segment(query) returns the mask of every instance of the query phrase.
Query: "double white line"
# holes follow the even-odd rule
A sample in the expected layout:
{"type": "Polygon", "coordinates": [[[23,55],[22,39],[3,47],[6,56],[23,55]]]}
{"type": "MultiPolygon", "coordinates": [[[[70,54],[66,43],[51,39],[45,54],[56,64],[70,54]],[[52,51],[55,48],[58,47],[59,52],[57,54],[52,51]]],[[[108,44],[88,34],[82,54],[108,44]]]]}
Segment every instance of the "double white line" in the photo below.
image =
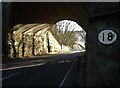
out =
{"type": "Polygon", "coordinates": [[[33,62],[40,62],[41,63],[38,64],[28,65],[15,67],[3,68],[2,70],[0,67],[0,71],[10,70],[22,68],[33,67],[43,65],[50,61],[52,60],[49,60],[43,62],[41,62],[39,61],[43,61],[42,60],[37,60],[33,61],[29,61],[32,63],[33,62]]]}
{"type": "Polygon", "coordinates": [[[29,65],[16,67],[12,67],[8,68],[0,69],[0,71],[10,70],[22,68],[31,67],[43,65],[46,63],[39,63],[41,64],[29,65]]]}

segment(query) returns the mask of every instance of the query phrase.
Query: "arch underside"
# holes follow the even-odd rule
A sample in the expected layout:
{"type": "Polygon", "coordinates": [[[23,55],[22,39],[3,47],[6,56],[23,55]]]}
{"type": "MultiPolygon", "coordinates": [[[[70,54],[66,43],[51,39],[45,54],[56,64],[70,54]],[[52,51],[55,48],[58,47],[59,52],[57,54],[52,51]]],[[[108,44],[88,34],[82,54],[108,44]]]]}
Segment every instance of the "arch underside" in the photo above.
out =
{"type": "Polygon", "coordinates": [[[86,7],[87,4],[85,3],[13,3],[11,14],[10,28],[11,27],[12,29],[14,25],[21,24],[28,24],[39,23],[43,24],[46,23],[50,24],[54,24],[59,21],[62,20],[71,20],[76,22],[80,25],[86,30],[88,25],[88,16],[87,12],[88,14],[86,7]]]}
{"type": "MultiPolygon", "coordinates": [[[[12,29],[10,33],[11,33],[15,40],[16,41],[11,41],[15,43],[16,45],[17,46],[13,48],[17,50],[16,51],[15,53],[17,57],[33,55],[37,55],[37,53],[34,53],[34,51],[37,51],[37,50],[34,50],[40,47],[36,47],[38,46],[33,43],[34,42],[44,42],[44,39],[39,39],[42,41],[38,41],[34,39],[34,36],[36,36],[36,33],[41,30],[43,26],[41,25],[44,25],[44,30],[46,24],[46,29],[49,29],[51,25],[53,25],[57,22],[61,20],[71,20],[77,22],[80,26],[86,30],[87,28],[88,20],[86,8],[83,2],[82,4],[80,3],[13,3],[12,6],[10,25],[10,29],[12,29]],[[31,52],[26,52],[29,50],[31,50],[31,52]],[[17,36],[20,36],[22,37],[17,38],[17,36]],[[31,46],[25,46],[29,44],[31,46]],[[33,50],[32,46],[33,47],[36,46],[33,50]],[[20,52],[25,52],[23,53],[18,53],[20,52]],[[18,35],[16,36],[14,35],[18,35]],[[24,48],[26,49],[23,49],[24,48]]],[[[48,52],[48,50],[46,50],[44,45],[38,45],[42,47],[43,47],[44,52],[48,52]]],[[[40,50],[39,48],[38,50],[38,53],[42,52],[40,50]]],[[[10,42],[11,46],[13,45],[10,42]]],[[[45,41],[47,41],[46,39],[45,41]]],[[[47,48],[47,45],[46,46],[47,48]]]]}

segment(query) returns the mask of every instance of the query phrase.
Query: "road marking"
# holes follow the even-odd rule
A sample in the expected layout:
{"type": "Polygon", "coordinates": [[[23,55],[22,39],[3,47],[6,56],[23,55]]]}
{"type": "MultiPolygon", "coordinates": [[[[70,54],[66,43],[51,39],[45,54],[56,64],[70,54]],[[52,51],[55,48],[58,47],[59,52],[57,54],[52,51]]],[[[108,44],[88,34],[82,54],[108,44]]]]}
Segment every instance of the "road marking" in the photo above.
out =
{"type": "Polygon", "coordinates": [[[17,72],[13,74],[12,74],[1,79],[0,80],[4,80],[11,77],[16,75],[20,73],[21,72],[17,72]]]}
{"type": "Polygon", "coordinates": [[[34,61],[35,60],[29,62],[36,62],[45,61],[43,60],[36,60],[34,61]]]}
{"type": "MultiPolygon", "coordinates": [[[[77,57],[76,59],[71,66],[63,79],[58,88],[61,88],[68,75],[73,66],[74,65],[78,58],[77,57]]],[[[78,57],[80,55],[76,56],[78,57]]]]}
{"type": "Polygon", "coordinates": [[[71,62],[71,60],[66,60],[66,62],[71,62]]]}
{"type": "Polygon", "coordinates": [[[39,63],[41,64],[30,65],[17,67],[6,68],[4,69],[0,69],[0,71],[3,70],[1,71],[5,70],[3,71],[7,70],[11,70],[20,68],[31,67],[43,65],[46,63],[39,63]]]}
{"type": "Polygon", "coordinates": [[[65,61],[58,61],[58,63],[65,63],[65,61]]]}

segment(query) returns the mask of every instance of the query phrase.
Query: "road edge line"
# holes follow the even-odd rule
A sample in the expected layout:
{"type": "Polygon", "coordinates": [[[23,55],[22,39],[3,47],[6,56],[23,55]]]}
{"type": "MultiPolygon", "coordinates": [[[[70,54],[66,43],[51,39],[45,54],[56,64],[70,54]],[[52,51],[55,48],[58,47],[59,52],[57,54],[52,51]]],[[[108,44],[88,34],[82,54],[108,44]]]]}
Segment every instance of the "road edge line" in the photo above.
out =
{"type": "Polygon", "coordinates": [[[76,58],[76,59],[70,67],[63,79],[58,88],[61,88],[67,77],[70,71],[77,60],[78,58],[81,54],[79,54],[76,58]]]}
{"type": "Polygon", "coordinates": [[[20,73],[21,72],[17,72],[13,74],[12,74],[1,79],[0,80],[4,80],[11,77],[20,73]]]}

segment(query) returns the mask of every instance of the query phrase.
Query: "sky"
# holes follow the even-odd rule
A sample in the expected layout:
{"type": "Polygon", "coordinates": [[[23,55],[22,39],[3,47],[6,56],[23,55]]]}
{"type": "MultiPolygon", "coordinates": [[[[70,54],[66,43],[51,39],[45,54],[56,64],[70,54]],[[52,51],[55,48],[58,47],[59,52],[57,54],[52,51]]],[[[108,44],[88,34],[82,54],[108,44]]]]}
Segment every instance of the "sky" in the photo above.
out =
{"type": "Polygon", "coordinates": [[[76,22],[68,20],[63,20],[56,23],[58,26],[61,26],[61,30],[65,31],[65,27],[69,22],[70,24],[68,28],[69,28],[68,31],[72,31],[74,28],[74,31],[80,31],[84,30],[81,26],[76,23],[76,22]]]}

